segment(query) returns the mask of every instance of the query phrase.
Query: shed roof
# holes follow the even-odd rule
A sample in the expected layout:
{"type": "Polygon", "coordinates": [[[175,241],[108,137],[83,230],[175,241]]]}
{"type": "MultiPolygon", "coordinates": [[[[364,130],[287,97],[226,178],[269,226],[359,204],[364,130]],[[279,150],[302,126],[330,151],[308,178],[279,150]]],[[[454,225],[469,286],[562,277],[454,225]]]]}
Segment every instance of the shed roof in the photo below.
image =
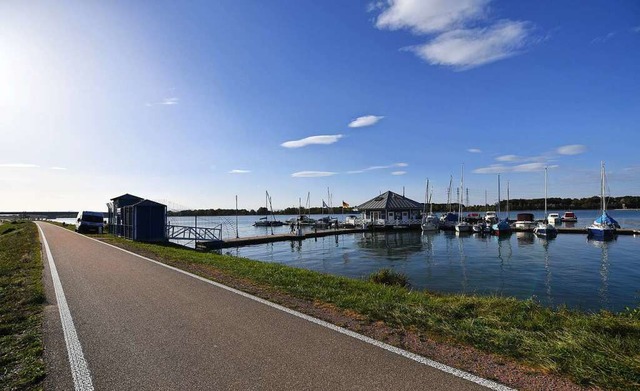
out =
{"type": "Polygon", "coordinates": [[[419,209],[423,208],[423,204],[410,199],[391,191],[388,191],[356,207],[361,210],[396,210],[419,209]]]}
{"type": "Polygon", "coordinates": [[[122,199],[135,199],[139,201],[143,200],[143,198],[127,193],[122,195],[111,199],[111,201],[114,201],[122,199]]]}
{"type": "Polygon", "coordinates": [[[134,207],[153,207],[155,206],[166,207],[166,205],[147,199],[145,199],[133,205],[130,206],[134,207]]]}

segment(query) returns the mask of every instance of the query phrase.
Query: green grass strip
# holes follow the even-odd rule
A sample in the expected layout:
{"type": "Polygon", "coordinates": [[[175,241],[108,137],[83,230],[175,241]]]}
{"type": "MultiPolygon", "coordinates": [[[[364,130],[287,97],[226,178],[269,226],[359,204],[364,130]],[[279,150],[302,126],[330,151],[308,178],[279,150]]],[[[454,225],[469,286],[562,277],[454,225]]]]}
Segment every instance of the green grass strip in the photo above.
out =
{"type": "Polygon", "coordinates": [[[41,257],[41,249],[36,225],[30,222],[0,223],[0,388],[8,390],[42,390],[42,381],[45,375],[43,356],[42,323],[45,298],[42,280],[43,267],[41,257]]]}
{"type": "Polygon", "coordinates": [[[431,293],[324,274],[312,271],[225,255],[199,252],[174,246],[139,243],[118,239],[108,240],[139,253],[150,256],[177,267],[187,269],[189,265],[206,265],[218,272],[275,289],[280,292],[302,299],[330,303],[342,309],[359,313],[372,322],[380,321],[397,328],[415,330],[442,341],[451,341],[512,358],[529,367],[566,376],[578,384],[619,390],[640,389],[640,309],[632,309],[616,314],[605,311],[597,313],[586,313],[565,308],[549,309],[532,300],[519,300],[507,297],[431,293]]]}

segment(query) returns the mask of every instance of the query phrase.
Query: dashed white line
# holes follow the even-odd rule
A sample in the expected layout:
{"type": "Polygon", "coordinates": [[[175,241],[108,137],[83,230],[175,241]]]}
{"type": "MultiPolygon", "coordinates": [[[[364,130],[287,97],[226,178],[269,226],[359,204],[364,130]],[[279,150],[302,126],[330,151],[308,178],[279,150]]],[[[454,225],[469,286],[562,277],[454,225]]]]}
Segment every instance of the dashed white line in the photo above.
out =
{"type": "Polygon", "coordinates": [[[75,390],[80,391],[94,391],[91,377],[73,321],[66,299],[53,257],[44,233],[38,224],[38,227],[46,253],[51,274],[60,316],[72,374],[75,390]]]}

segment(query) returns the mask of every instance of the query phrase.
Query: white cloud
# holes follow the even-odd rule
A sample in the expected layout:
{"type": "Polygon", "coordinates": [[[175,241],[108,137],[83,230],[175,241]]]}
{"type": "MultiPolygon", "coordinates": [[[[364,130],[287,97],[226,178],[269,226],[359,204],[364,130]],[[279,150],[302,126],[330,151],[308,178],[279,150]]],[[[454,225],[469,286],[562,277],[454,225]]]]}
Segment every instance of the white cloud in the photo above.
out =
{"type": "Polygon", "coordinates": [[[556,152],[561,155],[575,155],[583,153],[587,151],[587,147],[585,145],[575,144],[573,145],[568,145],[562,146],[556,149],[556,152]]]}
{"type": "Polygon", "coordinates": [[[386,169],[400,167],[407,167],[408,165],[407,163],[399,162],[401,163],[396,163],[389,165],[371,166],[367,168],[359,170],[348,171],[347,173],[350,174],[356,174],[363,173],[367,171],[386,169]]]}
{"type": "Polygon", "coordinates": [[[179,98],[175,97],[170,97],[172,98],[166,98],[162,100],[159,104],[164,105],[177,105],[179,102],[179,98]]]}
{"type": "Polygon", "coordinates": [[[37,168],[41,166],[33,164],[15,163],[7,163],[3,164],[0,164],[0,168],[37,168]]]}
{"type": "Polygon", "coordinates": [[[392,174],[390,175],[398,176],[403,175],[407,173],[406,171],[394,171],[390,173],[392,174]]]}
{"type": "Polygon", "coordinates": [[[517,165],[513,167],[512,166],[512,170],[516,172],[523,172],[542,171],[547,166],[543,163],[526,163],[524,164],[517,165]]]}
{"type": "Polygon", "coordinates": [[[51,167],[48,169],[53,170],[67,170],[66,168],[62,167],[52,166],[54,167],[51,167]]]}
{"type": "Polygon", "coordinates": [[[230,171],[227,173],[232,174],[244,174],[251,173],[251,171],[249,170],[238,169],[234,169],[230,171]]]}
{"type": "Polygon", "coordinates": [[[350,122],[348,126],[352,128],[355,128],[369,126],[373,125],[378,122],[385,117],[382,116],[368,115],[366,116],[362,116],[357,118],[351,122],[350,122]]]}
{"type": "Polygon", "coordinates": [[[480,168],[473,170],[473,173],[482,174],[494,174],[503,173],[511,171],[511,168],[501,164],[494,164],[487,167],[480,168]]]}
{"type": "Polygon", "coordinates": [[[519,160],[518,156],[514,155],[503,155],[496,158],[497,161],[508,162],[513,162],[519,160]]]}
{"type": "Polygon", "coordinates": [[[408,48],[431,65],[439,65],[452,67],[461,70],[468,69],[493,62],[513,56],[525,47],[529,35],[527,22],[502,21],[492,26],[484,28],[451,31],[442,34],[426,44],[408,48]]]}
{"type": "Polygon", "coordinates": [[[325,145],[332,144],[338,141],[344,135],[339,134],[337,135],[323,135],[313,136],[298,140],[286,141],[280,145],[286,148],[298,148],[303,147],[314,144],[318,144],[325,145]]]}
{"type": "Polygon", "coordinates": [[[476,148],[471,148],[467,150],[468,152],[473,153],[481,153],[482,151],[480,149],[476,148]]]}
{"type": "Polygon", "coordinates": [[[292,177],[301,178],[326,177],[331,176],[338,174],[334,172],[314,171],[300,171],[302,172],[298,172],[291,174],[292,177]]]}
{"type": "Polygon", "coordinates": [[[490,0],[459,0],[455,1],[447,0],[388,0],[388,9],[379,3],[377,8],[385,9],[376,19],[376,27],[380,29],[398,30],[407,28],[418,34],[439,32],[463,26],[470,21],[483,18],[486,12],[486,7],[490,0]]]}
{"type": "Polygon", "coordinates": [[[430,64],[451,67],[457,70],[466,70],[513,56],[521,52],[534,41],[528,39],[532,30],[531,23],[520,21],[503,20],[496,22],[488,22],[489,5],[492,0],[388,0],[384,2],[379,1],[369,7],[369,11],[381,11],[375,22],[376,28],[392,30],[406,29],[417,35],[436,35],[424,44],[406,48],[430,64]]]}

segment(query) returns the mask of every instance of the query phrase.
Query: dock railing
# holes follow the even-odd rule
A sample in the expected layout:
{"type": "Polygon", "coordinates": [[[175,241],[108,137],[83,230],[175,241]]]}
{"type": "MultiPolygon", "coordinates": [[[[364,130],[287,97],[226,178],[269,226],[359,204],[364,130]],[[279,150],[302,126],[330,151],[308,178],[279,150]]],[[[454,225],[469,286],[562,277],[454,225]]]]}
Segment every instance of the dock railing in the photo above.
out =
{"type": "Polygon", "coordinates": [[[205,227],[179,226],[168,224],[166,226],[166,231],[167,239],[195,241],[210,241],[221,240],[222,234],[222,223],[212,228],[205,227]]]}

